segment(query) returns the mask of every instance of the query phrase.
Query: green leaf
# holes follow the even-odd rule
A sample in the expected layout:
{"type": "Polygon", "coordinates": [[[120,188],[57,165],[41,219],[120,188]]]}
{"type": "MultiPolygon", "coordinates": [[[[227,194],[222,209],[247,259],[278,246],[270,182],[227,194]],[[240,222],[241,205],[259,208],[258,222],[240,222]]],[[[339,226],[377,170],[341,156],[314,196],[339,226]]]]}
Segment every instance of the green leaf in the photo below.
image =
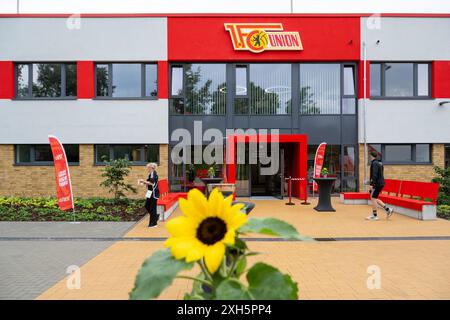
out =
{"type": "Polygon", "coordinates": [[[220,284],[216,289],[216,300],[250,300],[251,298],[247,290],[244,285],[235,279],[226,279],[220,283],[220,284]]]}
{"type": "Polygon", "coordinates": [[[238,262],[236,266],[235,272],[237,277],[239,278],[244,272],[246,268],[247,264],[247,260],[246,256],[243,256],[238,262]]]}
{"type": "Polygon", "coordinates": [[[278,269],[264,263],[257,263],[251,268],[247,274],[247,278],[249,285],[249,292],[255,300],[298,300],[298,288],[297,283],[293,281],[289,275],[282,274],[278,269]]]}
{"type": "Polygon", "coordinates": [[[250,218],[247,223],[240,228],[238,232],[247,233],[260,233],[262,234],[279,236],[285,239],[290,239],[306,241],[313,241],[313,239],[309,237],[304,236],[300,236],[296,229],[290,224],[278,219],[272,218],[250,218]]]}
{"type": "Polygon", "coordinates": [[[183,260],[177,260],[173,258],[169,250],[165,249],[156,252],[144,262],[136,277],[135,286],[130,295],[130,299],[137,300],[148,299],[158,297],[161,292],[172,283],[178,273],[183,270],[189,270],[193,268],[193,263],[187,263],[183,260]]]}

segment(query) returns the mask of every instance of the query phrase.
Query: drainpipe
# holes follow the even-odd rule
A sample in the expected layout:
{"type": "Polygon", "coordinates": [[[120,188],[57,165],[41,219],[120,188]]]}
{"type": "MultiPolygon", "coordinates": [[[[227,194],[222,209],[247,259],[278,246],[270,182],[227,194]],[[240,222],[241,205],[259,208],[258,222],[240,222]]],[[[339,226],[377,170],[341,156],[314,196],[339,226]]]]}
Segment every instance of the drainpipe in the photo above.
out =
{"type": "Polygon", "coordinates": [[[364,181],[363,185],[364,191],[367,191],[367,186],[365,182],[367,181],[367,151],[366,130],[366,101],[367,97],[366,94],[367,80],[366,59],[367,61],[366,52],[366,45],[365,41],[362,42],[363,48],[363,128],[364,130],[363,135],[364,149],[363,160],[364,172],[363,177],[364,181]]]}

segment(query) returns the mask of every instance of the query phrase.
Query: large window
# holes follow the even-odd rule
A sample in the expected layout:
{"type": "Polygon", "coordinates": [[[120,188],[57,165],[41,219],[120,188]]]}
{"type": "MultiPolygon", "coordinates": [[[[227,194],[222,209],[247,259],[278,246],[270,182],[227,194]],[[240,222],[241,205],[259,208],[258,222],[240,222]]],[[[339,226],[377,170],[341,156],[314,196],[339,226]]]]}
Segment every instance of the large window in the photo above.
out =
{"type": "Polygon", "coordinates": [[[117,159],[126,159],[130,161],[133,165],[145,164],[149,162],[159,162],[159,145],[129,145],[120,144],[116,145],[95,145],[95,161],[97,164],[101,164],[117,159]]]}
{"type": "Polygon", "coordinates": [[[370,156],[371,151],[376,151],[378,154],[378,158],[381,158],[382,162],[386,164],[431,164],[431,144],[370,144],[368,150],[370,156]]]}
{"type": "Polygon", "coordinates": [[[156,99],[158,95],[157,84],[157,64],[127,63],[114,63],[104,64],[98,63],[96,66],[96,94],[97,98],[114,98],[133,99],[137,98],[150,99],[156,99]]]}
{"type": "Polygon", "coordinates": [[[52,99],[65,98],[75,98],[77,94],[77,72],[75,63],[66,63],[62,64],[58,63],[20,63],[16,65],[15,71],[16,79],[16,97],[22,99],[31,99],[48,98],[52,99]]]}
{"type": "Polygon", "coordinates": [[[445,168],[449,168],[450,166],[450,145],[445,145],[444,148],[445,151],[444,160],[445,163],[444,164],[445,168]]]}
{"type": "Polygon", "coordinates": [[[251,64],[249,65],[236,66],[235,71],[235,99],[234,114],[245,114],[266,115],[287,114],[291,113],[291,64],[251,64]]]}
{"type": "Polygon", "coordinates": [[[371,63],[370,68],[370,94],[372,98],[380,97],[391,98],[430,98],[430,63],[414,63],[410,62],[406,63],[403,62],[397,63],[384,62],[386,63],[371,63]]]}
{"type": "Polygon", "coordinates": [[[356,89],[355,82],[356,74],[354,65],[346,65],[326,63],[313,63],[309,64],[300,64],[300,110],[301,114],[356,114],[356,89]]]}
{"type": "Polygon", "coordinates": [[[222,115],[226,113],[226,64],[186,64],[182,66],[171,66],[171,86],[170,91],[171,95],[170,104],[170,110],[171,114],[217,115],[222,115]]]}
{"type": "MultiPolygon", "coordinates": [[[[46,144],[28,145],[22,145],[16,145],[15,148],[16,155],[15,159],[16,164],[25,165],[53,165],[53,157],[50,145],[46,144]]],[[[69,164],[79,164],[79,145],[72,145],[63,145],[66,155],[69,164]]]]}

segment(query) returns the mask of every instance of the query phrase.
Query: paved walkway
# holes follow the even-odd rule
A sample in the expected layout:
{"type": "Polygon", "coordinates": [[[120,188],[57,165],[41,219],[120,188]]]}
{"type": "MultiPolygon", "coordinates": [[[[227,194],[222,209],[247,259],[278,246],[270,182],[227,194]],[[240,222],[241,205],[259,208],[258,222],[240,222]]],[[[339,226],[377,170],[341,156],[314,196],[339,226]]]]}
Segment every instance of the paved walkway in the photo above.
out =
{"type": "MultiPolygon", "coordinates": [[[[315,204],[315,199],[310,206],[301,206],[297,200],[296,206],[285,206],[283,201],[256,200],[256,208],[250,215],[259,217],[274,216],[293,223],[301,233],[312,237],[329,238],[339,237],[356,241],[331,241],[310,243],[278,241],[271,239],[260,240],[260,235],[250,235],[255,240],[248,242],[250,248],[265,254],[251,258],[253,262],[261,259],[288,273],[299,283],[300,299],[450,299],[450,240],[414,240],[423,237],[450,236],[450,222],[440,219],[433,221],[419,221],[395,214],[389,221],[383,219],[375,222],[363,220],[370,211],[369,206],[343,206],[333,199],[333,204],[338,212],[332,213],[318,213],[312,209],[315,204]],[[369,289],[367,285],[370,268],[380,269],[381,288],[377,289],[369,289]],[[394,237],[396,241],[359,241],[353,237],[394,237]]],[[[62,280],[38,297],[38,299],[127,299],[130,291],[133,287],[135,276],[143,261],[150,255],[163,247],[163,241],[167,234],[163,223],[156,229],[146,229],[148,217],[134,226],[124,237],[137,241],[118,241],[81,267],[81,290],[67,290],[66,281],[62,280]],[[152,241],[138,241],[147,239],[152,241]]],[[[161,295],[160,299],[181,299],[189,289],[190,282],[186,280],[178,280],[161,295]]],[[[194,269],[190,274],[195,274],[199,271],[194,269]]],[[[175,216],[181,214],[177,209],[175,216]]]]}
{"type": "Polygon", "coordinates": [[[0,299],[33,299],[66,276],[67,267],[72,265],[81,266],[112,245],[114,241],[90,241],[70,240],[76,237],[80,238],[88,237],[100,239],[110,237],[120,237],[135,223],[131,222],[122,223],[112,222],[88,222],[76,224],[61,222],[0,222],[0,299]],[[44,240],[53,238],[65,238],[65,241],[44,240]],[[34,238],[40,239],[46,241],[38,241],[34,238]]]}

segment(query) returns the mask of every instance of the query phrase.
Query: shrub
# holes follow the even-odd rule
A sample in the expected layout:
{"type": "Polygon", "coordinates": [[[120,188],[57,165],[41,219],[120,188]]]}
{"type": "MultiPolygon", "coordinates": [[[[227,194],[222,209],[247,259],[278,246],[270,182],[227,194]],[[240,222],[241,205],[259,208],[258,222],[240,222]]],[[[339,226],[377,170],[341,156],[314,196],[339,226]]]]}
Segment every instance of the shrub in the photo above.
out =
{"type": "Polygon", "coordinates": [[[437,208],[437,213],[438,217],[446,219],[450,219],[450,205],[438,205],[437,208]]]}
{"type": "Polygon", "coordinates": [[[109,192],[114,194],[114,199],[119,200],[125,197],[125,191],[129,191],[135,193],[137,193],[136,189],[130,184],[125,183],[125,179],[128,175],[130,171],[130,162],[125,159],[118,159],[112,161],[108,163],[105,162],[106,166],[104,167],[102,175],[100,175],[106,179],[99,185],[104,187],[109,188],[109,192]]]}
{"type": "Polygon", "coordinates": [[[441,168],[435,165],[434,170],[436,172],[437,176],[432,179],[432,182],[439,183],[440,186],[437,200],[437,204],[440,205],[450,205],[450,167],[448,168],[441,168]]]}

